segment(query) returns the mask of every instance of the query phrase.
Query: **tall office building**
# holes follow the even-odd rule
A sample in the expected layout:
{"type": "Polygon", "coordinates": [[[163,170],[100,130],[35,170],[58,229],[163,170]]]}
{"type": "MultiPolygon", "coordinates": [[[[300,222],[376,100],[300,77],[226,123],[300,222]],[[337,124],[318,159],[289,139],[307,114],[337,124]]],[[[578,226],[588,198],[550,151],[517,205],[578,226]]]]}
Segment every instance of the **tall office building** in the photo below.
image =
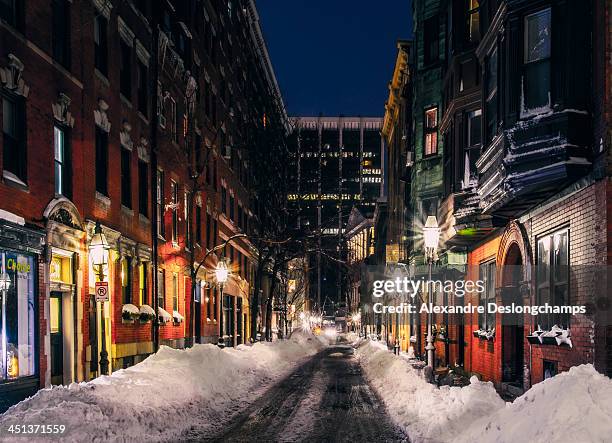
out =
{"type": "Polygon", "coordinates": [[[295,224],[303,227],[306,223],[312,231],[321,234],[318,240],[325,253],[310,258],[316,275],[311,276],[312,299],[322,304],[327,296],[341,302],[341,283],[337,277],[342,274],[340,266],[329,261],[329,255],[341,260],[343,251],[343,235],[351,211],[355,208],[365,217],[371,217],[384,185],[384,152],[381,132],[383,119],[378,117],[320,117],[295,117],[295,144],[293,154],[291,193],[288,197],[290,204],[299,214],[295,224]]]}

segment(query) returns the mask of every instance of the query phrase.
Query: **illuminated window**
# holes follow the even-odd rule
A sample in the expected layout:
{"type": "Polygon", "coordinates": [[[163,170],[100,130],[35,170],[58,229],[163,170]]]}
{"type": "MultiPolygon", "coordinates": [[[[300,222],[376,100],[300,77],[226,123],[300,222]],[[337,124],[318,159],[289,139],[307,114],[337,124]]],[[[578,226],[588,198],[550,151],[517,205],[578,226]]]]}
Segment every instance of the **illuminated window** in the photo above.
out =
{"type": "Polygon", "coordinates": [[[468,6],[468,40],[471,42],[476,42],[480,40],[479,15],[479,0],[467,0],[468,6]]]}
{"type": "Polygon", "coordinates": [[[147,301],[147,272],[146,263],[142,262],[138,266],[139,280],[139,299],[138,301],[139,305],[145,304],[147,301]]]}
{"type": "Polygon", "coordinates": [[[432,108],[425,111],[425,119],[424,132],[425,136],[424,155],[428,156],[437,154],[437,135],[438,125],[437,106],[436,108],[432,108]]]}
{"type": "Polygon", "coordinates": [[[121,261],[121,275],[122,297],[122,303],[125,304],[132,303],[131,286],[131,257],[124,257],[121,261]]]}

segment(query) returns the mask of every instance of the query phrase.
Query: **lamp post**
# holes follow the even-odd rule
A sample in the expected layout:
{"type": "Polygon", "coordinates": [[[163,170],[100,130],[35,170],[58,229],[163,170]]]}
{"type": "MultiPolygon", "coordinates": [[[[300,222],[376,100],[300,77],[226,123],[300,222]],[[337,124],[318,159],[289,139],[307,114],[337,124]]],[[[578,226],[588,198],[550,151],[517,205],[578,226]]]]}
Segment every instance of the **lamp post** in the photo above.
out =
{"type": "Polygon", "coordinates": [[[223,315],[224,315],[223,308],[223,291],[224,285],[228,278],[229,272],[225,258],[222,256],[218,261],[215,271],[216,279],[220,287],[220,329],[218,341],[218,345],[221,349],[225,347],[225,340],[224,327],[225,327],[223,315]]]}
{"type": "Polygon", "coordinates": [[[4,255],[3,258],[3,264],[2,268],[3,272],[0,276],[0,294],[2,297],[2,328],[1,332],[2,360],[2,378],[5,379],[7,378],[8,369],[7,354],[7,344],[6,321],[6,300],[7,294],[11,284],[10,276],[5,272],[4,255]]]}
{"type": "Polygon", "coordinates": [[[437,220],[435,216],[428,216],[424,228],[424,239],[425,253],[428,263],[428,281],[427,285],[428,291],[428,301],[431,305],[429,311],[427,321],[427,331],[428,331],[426,348],[427,354],[427,364],[433,371],[434,367],[434,355],[435,347],[433,344],[433,333],[432,329],[433,319],[433,313],[431,307],[433,304],[433,298],[431,293],[431,289],[432,267],[439,241],[440,235],[440,229],[437,220]]]}
{"type": "MultiPolygon", "coordinates": [[[[93,236],[90,242],[89,249],[93,267],[97,277],[98,281],[102,282],[106,279],[104,267],[108,265],[109,250],[110,248],[99,222],[96,222],[93,236]]],[[[100,363],[101,375],[108,375],[109,364],[108,353],[106,348],[105,301],[101,301],[101,332],[102,338],[101,342],[100,363]]]]}

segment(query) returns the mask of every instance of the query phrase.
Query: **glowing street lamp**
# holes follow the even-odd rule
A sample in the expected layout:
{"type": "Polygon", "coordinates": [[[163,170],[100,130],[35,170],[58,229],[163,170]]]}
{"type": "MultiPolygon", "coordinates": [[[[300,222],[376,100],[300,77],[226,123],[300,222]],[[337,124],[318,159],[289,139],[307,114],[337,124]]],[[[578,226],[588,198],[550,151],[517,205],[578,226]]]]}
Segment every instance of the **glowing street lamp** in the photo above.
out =
{"type": "MultiPolygon", "coordinates": [[[[105,281],[105,268],[108,264],[109,252],[110,247],[102,230],[100,223],[96,222],[94,233],[90,242],[89,251],[93,268],[97,275],[98,281],[105,281]]],[[[105,302],[101,300],[101,335],[100,370],[103,375],[108,375],[109,362],[108,357],[108,353],[106,348],[105,315],[105,302]]]]}
{"type": "Polygon", "coordinates": [[[224,320],[223,322],[224,317],[223,306],[223,289],[224,285],[227,281],[229,276],[229,270],[225,258],[221,257],[218,261],[215,271],[215,276],[218,283],[220,287],[220,325],[218,343],[219,348],[225,348],[224,320]]]}
{"type": "MultiPolygon", "coordinates": [[[[433,305],[433,298],[431,292],[432,264],[434,260],[440,237],[440,229],[436,217],[432,215],[427,217],[423,233],[424,237],[425,252],[428,263],[428,282],[427,286],[428,290],[428,302],[433,305]]],[[[426,348],[427,354],[427,365],[431,368],[433,374],[434,364],[434,355],[435,347],[433,344],[433,333],[432,329],[433,321],[433,316],[432,309],[429,309],[427,331],[428,331],[426,348]]]]}

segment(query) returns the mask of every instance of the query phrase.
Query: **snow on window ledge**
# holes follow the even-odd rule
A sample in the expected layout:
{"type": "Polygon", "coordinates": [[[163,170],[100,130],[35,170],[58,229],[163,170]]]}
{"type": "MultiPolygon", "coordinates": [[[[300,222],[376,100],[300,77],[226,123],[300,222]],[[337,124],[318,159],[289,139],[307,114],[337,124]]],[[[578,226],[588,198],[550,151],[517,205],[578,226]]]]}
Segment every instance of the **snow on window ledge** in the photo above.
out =
{"type": "Polygon", "coordinates": [[[494,340],[495,336],[495,328],[491,328],[493,329],[478,329],[473,331],[473,333],[474,337],[485,340],[494,340]]]}
{"type": "Polygon", "coordinates": [[[181,323],[184,321],[184,318],[177,310],[173,311],[173,317],[174,323],[180,324],[181,323]]]}
{"type": "Polygon", "coordinates": [[[539,325],[538,329],[526,337],[531,344],[552,345],[560,346],[562,345],[566,345],[572,348],[571,333],[569,329],[565,329],[555,324],[549,331],[543,331],[539,325]]]}
{"type": "Polygon", "coordinates": [[[166,323],[172,320],[172,316],[166,311],[163,308],[159,307],[158,308],[158,318],[160,323],[166,323]]]}

